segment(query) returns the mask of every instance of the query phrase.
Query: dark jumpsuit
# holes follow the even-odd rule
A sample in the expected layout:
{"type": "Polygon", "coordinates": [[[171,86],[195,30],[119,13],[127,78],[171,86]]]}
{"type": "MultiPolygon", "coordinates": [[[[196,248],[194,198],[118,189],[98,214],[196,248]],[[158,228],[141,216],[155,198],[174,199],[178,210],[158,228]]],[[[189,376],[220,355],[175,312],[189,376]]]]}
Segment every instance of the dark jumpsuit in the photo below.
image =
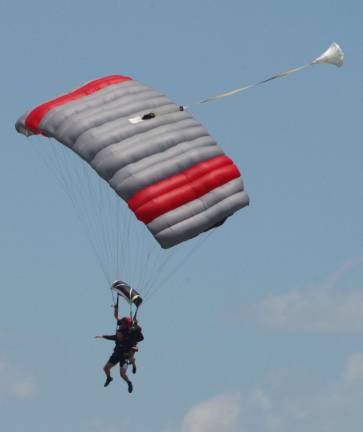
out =
{"type": "Polygon", "coordinates": [[[121,367],[125,364],[126,360],[126,352],[125,347],[123,343],[123,338],[122,340],[116,335],[104,335],[103,338],[108,340],[112,340],[115,341],[115,345],[114,350],[108,361],[109,362],[113,365],[120,363],[120,367],[121,367]]]}
{"type": "Polygon", "coordinates": [[[104,335],[103,338],[109,340],[115,341],[115,347],[113,352],[109,360],[111,364],[115,365],[119,362],[121,368],[125,364],[128,358],[130,358],[130,352],[132,348],[136,346],[136,344],[144,339],[141,327],[137,325],[128,330],[122,332],[122,337],[118,337],[117,335],[104,335]]]}

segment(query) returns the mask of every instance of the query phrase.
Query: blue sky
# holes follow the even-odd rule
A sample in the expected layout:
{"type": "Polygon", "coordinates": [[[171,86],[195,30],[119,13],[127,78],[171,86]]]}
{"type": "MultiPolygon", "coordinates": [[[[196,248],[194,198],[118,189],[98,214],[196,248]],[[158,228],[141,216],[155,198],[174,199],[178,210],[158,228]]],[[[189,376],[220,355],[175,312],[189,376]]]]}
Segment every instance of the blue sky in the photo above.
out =
{"type": "MultiPolygon", "coordinates": [[[[2,67],[0,189],[3,198],[0,215],[1,237],[2,299],[0,303],[0,425],[8,431],[101,432],[215,432],[359,431],[363,426],[361,403],[363,392],[363,282],[362,222],[363,218],[361,121],[362,107],[362,6],[359,2],[323,1],[156,1],[13,1],[0,4],[2,67]],[[346,57],[344,67],[319,66],[223,101],[190,109],[240,167],[252,203],[201,242],[186,263],[145,304],[141,316],[146,338],[138,355],[139,371],[134,378],[135,390],[131,397],[118,379],[104,390],[102,367],[113,347],[108,341],[95,341],[93,335],[111,333],[114,328],[108,285],[66,194],[42,160],[42,148],[48,140],[26,139],[15,132],[14,123],[27,109],[92,79],[109,74],[126,74],[161,91],[182,105],[268,77],[272,73],[309,62],[335,41],[343,47],[346,57]]],[[[137,277],[144,269],[133,269],[137,277]]]]}

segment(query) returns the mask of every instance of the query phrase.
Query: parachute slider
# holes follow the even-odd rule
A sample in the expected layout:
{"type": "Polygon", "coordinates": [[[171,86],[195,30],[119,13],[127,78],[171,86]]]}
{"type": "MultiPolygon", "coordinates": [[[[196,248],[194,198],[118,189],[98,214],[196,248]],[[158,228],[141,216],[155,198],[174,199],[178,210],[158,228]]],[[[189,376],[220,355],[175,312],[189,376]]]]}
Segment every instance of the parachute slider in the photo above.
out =
{"type": "Polygon", "coordinates": [[[139,123],[145,120],[149,120],[161,115],[169,114],[170,113],[180,111],[184,111],[186,107],[182,106],[178,106],[177,109],[170,111],[160,113],[154,112],[150,112],[142,116],[139,116],[131,118],[129,120],[130,123],[135,124],[139,123]]]}
{"type": "Polygon", "coordinates": [[[126,282],[120,281],[115,281],[112,285],[111,287],[112,291],[116,293],[118,295],[123,297],[129,304],[134,304],[137,308],[142,304],[143,300],[140,294],[134,289],[129,286],[126,282]]]}

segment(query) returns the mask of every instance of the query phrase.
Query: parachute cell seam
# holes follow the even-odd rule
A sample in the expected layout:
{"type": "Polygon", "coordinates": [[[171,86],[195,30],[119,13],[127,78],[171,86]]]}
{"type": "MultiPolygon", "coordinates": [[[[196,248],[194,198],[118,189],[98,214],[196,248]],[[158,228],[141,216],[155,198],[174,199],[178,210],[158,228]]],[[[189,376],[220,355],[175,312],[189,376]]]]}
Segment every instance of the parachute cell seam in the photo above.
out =
{"type": "MultiPolygon", "coordinates": [[[[115,190],[119,193],[119,191],[125,183],[131,178],[136,178],[142,172],[143,177],[147,177],[149,171],[155,169],[158,165],[162,166],[169,165],[174,162],[174,166],[172,170],[170,175],[175,174],[181,170],[187,169],[185,167],[180,165],[178,160],[182,155],[189,156],[189,153],[194,152],[198,148],[205,147],[215,148],[221,152],[222,154],[222,150],[218,148],[214,141],[213,143],[197,145],[191,148],[187,151],[180,148],[180,152],[173,155],[162,160],[156,161],[147,166],[147,168],[143,167],[136,171],[131,173],[115,186],[115,190]]],[[[199,139],[205,137],[209,137],[213,140],[210,135],[206,135],[201,137],[179,143],[177,147],[181,146],[188,143],[190,144],[199,139]]],[[[201,162],[210,159],[210,154],[204,157],[198,158],[198,162],[201,162]]],[[[192,159],[189,166],[193,165],[196,161],[192,159]]],[[[135,194],[139,188],[135,188],[136,190],[131,193],[131,196],[135,194]]],[[[158,180],[149,179],[151,184],[158,180]]],[[[157,154],[161,154],[164,152],[160,152],[157,154]]],[[[176,147],[170,147],[173,149],[176,147]]],[[[118,174],[116,173],[114,177],[118,174]]]]}
{"type": "MultiPolygon", "coordinates": [[[[134,159],[132,161],[132,156],[129,156],[128,160],[120,161],[121,165],[107,178],[107,181],[111,181],[121,170],[125,168],[136,164],[142,161],[146,161],[150,157],[163,154],[165,152],[170,149],[199,138],[210,136],[205,130],[201,130],[200,135],[187,140],[182,136],[179,141],[178,137],[175,137],[175,141],[172,142],[166,146],[160,151],[155,151],[155,149],[148,146],[149,153],[140,157],[138,153],[133,155],[134,159]]],[[[97,165],[102,165],[102,162],[109,158],[110,154],[106,155],[103,159],[100,159],[95,165],[95,160],[99,155],[100,151],[96,156],[90,163],[92,166],[97,165]]],[[[139,148],[145,145],[144,140],[140,140],[137,144],[133,146],[132,150],[136,152],[139,148]]],[[[168,135],[172,135],[175,131],[173,130],[163,134],[164,138],[168,135]]],[[[123,154],[130,150],[131,145],[126,148],[122,147],[123,154]]],[[[198,128],[201,126],[195,126],[188,128],[189,130],[198,128]]],[[[155,140],[155,147],[159,144],[158,140],[155,140]]],[[[103,151],[109,147],[109,146],[101,150],[103,151]]],[[[122,145],[122,142],[116,144],[122,145]]],[[[172,141],[172,137],[170,137],[170,141],[172,141]]],[[[114,153],[112,149],[110,153],[114,153]]],[[[143,169],[141,169],[136,172],[138,172],[143,169]]],[[[163,137],[161,135],[160,139],[163,137]]]]}
{"type": "MultiPolygon", "coordinates": [[[[170,102],[160,97],[157,97],[146,100],[140,100],[134,103],[132,107],[125,107],[124,109],[120,108],[112,118],[106,118],[95,120],[95,124],[87,124],[86,127],[68,137],[68,145],[71,147],[76,147],[82,139],[84,134],[90,133],[94,130],[102,136],[104,134],[107,136],[120,128],[120,122],[124,129],[128,126],[126,119],[129,115],[135,112],[146,111],[150,109],[150,104],[152,105],[157,101],[159,106],[170,105],[170,102]],[[123,111],[121,117],[120,111],[123,111]],[[165,100],[165,104],[161,102],[165,100]]],[[[71,116],[58,124],[55,132],[59,135],[63,135],[63,132],[71,129],[74,125],[78,125],[78,120],[74,120],[71,116]]],[[[108,115],[112,110],[107,111],[108,115]]],[[[106,137],[104,141],[108,141],[106,137]]],[[[103,144],[101,140],[100,145],[103,144]]]]}
{"type": "MultiPolygon", "coordinates": [[[[225,170],[227,166],[235,172],[229,172],[229,176],[234,176],[233,179],[241,177],[237,171],[235,166],[230,159],[226,159],[223,164],[211,169],[209,172],[200,172],[197,176],[190,180],[186,174],[182,173],[185,181],[179,186],[155,196],[144,202],[139,206],[133,209],[136,214],[150,207],[150,203],[154,202],[157,207],[158,205],[156,201],[164,200],[172,196],[176,198],[187,188],[192,191],[194,197],[190,199],[186,202],[175,206],[169,210],[167,212],[190,202],[197,200],[201,201],[201,204],[205,207],[205,203],[201,199],[201,197],[223,185],[230,182],[232,180],[225,181],[225,170]],[[224,176],[223,181],[225,182],[217,186],[213,185],[207,192],[200,196],[200,192],[196,186],[200,182],[206,184],[212,175],[215,176],[219,175],[223,171],[224,176]]],[[[166,213],[164,212],[150,220],[150,222],[158,217],[166,213]]],[[[147,214],[142,217],[147,217],[147,214]]]]}
{"type": "MultiPolygon", "coordinates": [[[[140,96],[145,96],[146,93],[150,94],[152,92],[145,90],[136,93],[136,99],[131,103],[135,95],[127,96],[121,96],[100,107],[99,104],[95,106],[85,106],[80,112],[67,114],[65,118],[60,121],[55,129],[56,133],[60,134],[62,129],[66,130],[70,128],[74,125],[78,125],[83,122],[87,123],[84,127],[77,131],[78,134],[72,135],[71,140],[75,143],[82,134],[91,128],[101,126],[113,121],[119,120],[124,117],[128,117],[130,113],[135,112],[135,105],[141,105],[141,102],[158,100],[163,99],[163,96],[154,92],[154,96],[144,99],[140,96]],[[89,120],[93,120],[94,124],[91,126],[88,125],[93,122],[89,120]],[[100,114],[104,117],[99,118],[100,114]]],[[[145,107],[146,111],[150,107],[145,107]]]]}
{"type": "MultiPolygon", "coordinates": [[[[164,149],[160,151],[152,153],[152,154],[138,160],[138,161],[126,164],[114,174],[110,181],[111,182],[121,170],[127,167],[138,164],[140,162],[144,162],[152,158],[165,155],[165,159],[161,160],[160,159],[145,166],[140,167],[140,168],[133,172],[128,176],[124,178],[121,182],[126,181],[129,176],[134,175],[138,174],[146,169],[152,168],[154,166],[161,163],[169,161],[173,159],[196,149],[196,148],[210,146],[216,146],[214,139],[206,131],[199,136],[189,139],[178,142],[176,145],[171,145],[168,149],[164,149]],[[193,142],[201,139],[202,138],[210,138],[211,142],[207,144],[203,143],[197,145],[187,150],[180,148],[184,145],[192,144],[193,142]],[[172,155],[168,157],[164,154],[171,150],[175,150],[180,150],[172,155]]],[[[117,184],[120,185],[121,183],[117,184]]]]}
{"type": "MultiPolygon", "coordinates": [[[[202,213],[209,209],[213,209],[214,206],[233,196],[243,193],[247,195],[244,189],[242,181],[240,177],[239,178],[233,179],[221,186],[194,200],[201,203],[202,209],[201,209],[186,217],[180,219],[176,222],[170,223],[168,216],[168,214],[178,209],[174,209],[164,214],[159,217],[160,219],[165,217],[165,223],[167,226],[159,230],[153,230],[149,228],[155,236],[162,233],[170,228],[177,227],[179,223],[189,220],[202,213]],[[230,185],[239,181],[241,181],[241,187],[238,191],[222,196],[210,205],[207,204],[204,198],[205,196],[214,192],[217,190],[230,185]]],[[[178,208],[181,209],[191,203],[191,201],[178,208]]],[[[156,219],[150,223],[152,224],[156,219]]],[[[149,227],[150,222],[147,226],[149,227]]]]}
{"type": "MultiPolygon", "coordinates": [[[[126,92],[132,95],[131,89],[137,89],[136,94],[139,92],[139,86],[143,86],[140,84],[133,80],[129,80],[122,83],[111,85],[107,87],[92,94],[83,97],[83,98],[71,101],[63,105],[54,108],[47,113],[42,120],[41,125],[50,121],[54,121],[53,117],[57,114],[61,115],[63,111],[70,110],[78,105],[78,109],[71,111],[68,117],[82,112],[90,108],[90,105],[103,103],[103,99],[109,96],[111,101],[119,99],[123,97],[125,92],[126,92]]],[[[150,87],[144,86],[143,87],[144,91],[150,87]]],[[[58,129],[58,126],[55,126],[55,129],[58,129]]]]}
{"type": "MultiPolygon", "coordinates": [[[[188,120],[192,120],[189,114],[189,118],[188,116],[174,122],[164,122],[157,127],[150,128],[141,130],[136,133],[131,133],[133,125],[130,126],[125,124],[124,133],[127,128],[129,134],[124,134],[123,138],[118,137],[117,141],[113,141],[104,146],[97,151],[92,159],[93,162],[99,154],[101,152],[111,146],[115,146],[122,145],[125,141],[129,141],[127,145],[131,147],[131,146],[135,145],[133,141],[139,141],[141,142],[147,139],[148,136],[151,132],[151,136],[155,136],[154,135],[153,131],[159,128],[164,128],[167,126],[173,126],[173,123],[177,125],[177,131],[180,123],[180,130],[185,125],[181,125],[181,123],[188,120]]],[[[89,133],[93,135],[93,140],[97,140],[100,138],[94,134],[94,131],[89,130],[89,133]]],[[[72,148],[76,153],[82,155],[80,154],[81,150],[72,148]]],[[[89,143],[89,139],[86,141],[89,143]]]]}
{"type": "MultiPolygon", "coordinates": [[[[131,174],[121,181],[116,188],[117,192],[121,188],[123,183],[127,182],[130,177],[136,178],[141,172],[141,179],[145,174],[147,175],[154,171],[157,167],[159,172],[164,168],[168,168],[173,163],[172,169],[164,177],[150,178],[150,182],[147,184],[150,185],[165,178],[173,175],[182,170],[186,169],[194,164],[208,160],[213,156],[222,153],[222,150],[217,147],[213,140],[211,143],[196,145],[188,150],[180,149],[180,152],[151,164],[146,169],[140,168],[138,171],[131,174]],[[212,154],[204,155],[202,156],[199,154],[196,161],[190,154],[199,148],[205,149],[209,147],[210,151],[215,150],[212,154]],[[185,164],[181,164],[181,159],[183,159],[183,155],[188,157],[191,160],[185,164]]],[[[128,191],[127,195],[130,198],[142,188],[148,185],[133,187],[134,190],[130,193],[128,191]]],[[[201,137],[185,142],[181,143],[177,146],[179,147],[184,144],[191,143],[205,137],[201,137]]]]}
{"type": "Polygon", "coordinates": [[[150,130],[146,131],[109,145],[101,149],[91,161],[90,163],[94,163],[95,159],[100,156],[100,154],[108,149],[113,145],[117,149],[122,146],[123,151],[127,151],[131,149],[135,149],[139,147],[143,146],[148,139],[153,140],[157,140],[159,136],[162,140],[166,135],[170,135],[182,129],[187,129],[189,130],[197,127],[202,128],[205,130],[202,125],[195,121],[191,118],[187,118],[176,122],[172,124],[163,125],[150,130]]]}
{"type": "MultiPolygon", "coordinates": [[[[136,113],[142,112],[151,109],[148,107],[144,107],[146,108],[141,108],[136,111],[131,112],[124,117],[120,118],[120,117],[110,121],[104,122],[101,124],[94,127],[89,128],[85,133],[94,129],[98,131],[103,127],[107,126],[111,128],[107,132],[109,134],[115,133],[117,130],[120,134],[124,130],[129,130],[133,131],[139,126],[132,125],[127,121],[127,117],[136,113]]],[[[165,103],[158,105],[158,107],[173,106],[174,104],[165,98],[165,103]]],[[[141,132],[148,130],[153,128],[153,124],[149,125],[148,129],[144,126],[141,130],[140,126],[141,132]]],[[[82,134],[75,140],[75,145],[80,138],[81,138],[82,134]]],[[[143,124],[147,124],[150,122],[145,122],[143,124]]],[[[122,141],[125,138],[121,138],[122,141]]],[[[107,131],[100,131],[105,132],[107,131]]]]}
{"type": "MultiPolygon", "coordinates": [[[[81,134],[74,143],[72,148],[76,148],[80,146],[79,142],[87,133],[91,134],[98,139],[98,143],[103,146],[94,153],[96,154],[104,148],[110,145],[112,145],[129,138],[148,131],[154,127],[153,124],[149,124],[153,122],[145,122],[142,124],[147,126],[139,127],[140,131],[135,131],[137,126],[131,124],[127,122],[125,118],[123,119],[114,120],[109,123],[115,123],[115,126],[108,130],[107,131],[107,135],[117,135],[110,139],[113,140],[107,144],[103,143],[99,143],[100,136],[94,134],[101,134],[102,132],[101,128],[107,124],[105,123],[96,127],[91,128],[81,134]]],[[[81,146],[81,149],[85,145],[89,144],[89,138],[87,138],[86,143],[81,146]]],[[[166,121],[162,122],[162,126],[163,125],[171,123],[171,121],[166,121]]],[[[167,103],[161,106],[166,106],[171,105],[171,103],[167,103]]],[[[168,120],[165,115],[162,120],[168,120]]],[[[80,151],[76,150],[77,154],[80,151]]],[[[94,155],[90,157],[94,158],[94,155]]]]}
{"type": "MultiPolygon", "coordinates": [[[[76,121],[88,120],[90,118],[94,116],[102,114],[115,113],[115,118],[110,121],[120,118],[120,114],[116,114],[116,110],[120,110],[123,105],[124,109],[128,106],[132,105],[132,102],[139,102],[143,100],[142,98],[148,95],[143,101],[164,98],[166,97],[161,94],[157,92],[148,89],[144,89],[134,94],[125,96],[121,96],[109,102],[105,102],[105,105],[101,106],[97,105],[81,112],[74,114],[76,116],[84,116],[80,118],[75,118],[76,121]],[[118,103],[122,100],[122,104],[118,103]]],[[[126,114],[122,116],[125,117],[130,114],[126,114]]]]}
{"type": "MultiPolygon", "coordinates": [[[[179,226],[187,221],[193,220],[194,219],[199,216],[203,215],[207,221],[208,220],[210,219],[207,214],[205,214],[206,209],[201,211],[199,212],[190,217],[188,217],[177,223],[172,225],[169,227],[164,229],[157,233],[154,233],[155,238],[159,239],[158,238],[169,230],[173,229],[174,231],[179,226]]],[[[207,211],[211,211],[224,202],[228,201],[232,201],[234,197],[236,197],[239,195],[244,194],[246,197],[247,195],[245,191],[241,191],[224,198],[216,203],[212,206],[207,209],[207,211]]],[[[227,218],[229,217],[239,208],[241,208],[239,204],[239,207],[237,206],[236,210],[235,210],[227,216],[227,218]]],[[[218,222],[213,222],[209,227],[210,228],[211,227],[218,222]]],[[[205,226],[204,231],[208,229],[208,227],[206,227],[205,226]]]]}

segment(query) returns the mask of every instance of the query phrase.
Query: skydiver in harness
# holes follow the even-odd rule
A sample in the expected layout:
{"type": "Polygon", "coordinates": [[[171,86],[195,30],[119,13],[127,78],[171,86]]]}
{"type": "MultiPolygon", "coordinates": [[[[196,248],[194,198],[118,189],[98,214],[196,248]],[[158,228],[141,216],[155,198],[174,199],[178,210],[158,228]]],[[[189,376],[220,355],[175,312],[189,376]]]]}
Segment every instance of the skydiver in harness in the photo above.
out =
{"type": "MultiPolygon", "coordinates": [[[[128,364],[132,364],[132,373],[136,374],[136,363],[134,355],[138,350],[137,343],[143,340],[142,328],[138,324],[136,318],[137,308],[133,320],[130,316],[126,316],[120,319],[118,313],[118,297],[117,298],[117,302],[114,306],[114,316],[117,322],[117,327],[116,334],[112,335],[95,336],[97,338],[101,338],[115,341],[115,347],[111,356],[103,369],[106,375],[106,380],[104,386],[108,386],[113,379],[110,372],[113,366],[115,366],[118,362],[120,365],[120,376],[127,384],[129,393],[133,392],[133,385],[126,373],[128,364]]],[[[112,289],[119,295],[125,297],[131,304],[131,300],[138,308],[142,301],[142,300],[138,293],[130,288],[128,285],[121,281],[117,281],[112,285],[112,289]],[[136,292],[137,299],[135,296],[136,292]]]]}
{"type": "Polygon", "coordinates": [[[138,324],[136,318],[134,321],[130,316],[126,316],[120,319],[118,313],[118,302],[114,306],[114,316],[117,322],[117,332],[121,332],[123,340],[123,345],[125,350],[125,354],[127,363],[132,365],[132,373],[135,374],[137,369],[134,355],[138,350],[137,343],[144,339],[142,332],[142,328],[138,324]]]}
{"type": "Polygon", "coordinates": [[[128,340],[129,332],[132,324],[131,317],[126,317],[118,321],[120,322],[117,329],[116,334],[110,335],[96,336],[96,338],[101,338],[114,341],[115,343],[114,351],[105,365],[103,369],[106,375],[106,380],[104,386],[108,386],[113,379],[111,376],[111,369],[119,363],[120,367],[120,376],[127,384],[129,393],[133,392],[133,385],[126,372],[129,361],[133,365],[133,373],[137,372],[136,371],[135,359],[133,357],[134,352],[132,351],[133,347],[130,348],[128,340]],[[133,361],[130,361],[132,357],[133,361]],[[129,318],[129,320],[125,319],[129,318]]]}

